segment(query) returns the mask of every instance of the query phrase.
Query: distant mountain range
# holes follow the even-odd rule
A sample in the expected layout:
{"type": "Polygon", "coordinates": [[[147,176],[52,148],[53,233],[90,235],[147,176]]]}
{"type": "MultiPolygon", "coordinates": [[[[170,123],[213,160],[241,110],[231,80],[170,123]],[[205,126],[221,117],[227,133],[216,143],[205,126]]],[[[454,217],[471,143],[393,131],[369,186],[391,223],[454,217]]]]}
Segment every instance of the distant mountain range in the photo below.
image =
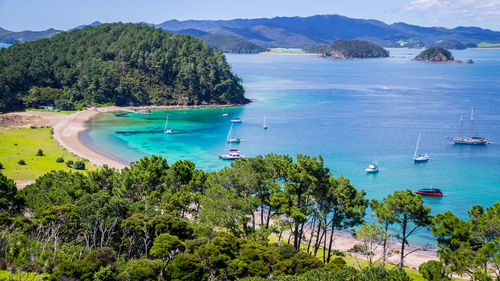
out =
{"type": "MultiPolygon", "coordinates": [[[[467,47],[474,47],[479,43],[484,42],[494,44],[500,43],[500,32],[476,27],[459,27],[451,29],[440,27],[424,27],[400,23],[389,24],[376,20],[355,19],[337,15],[318,15],[309,17],[284,17],[249,19],[219,20],[188,20],[184,21],[170,20],[157,25],[144,23],[152,26],[159,27],[169,32],[190,34],[201,39],[211,38],[211,42],[223,42],[226,46],[228,41],[236,39],[245,46],[256,46],[266,48],[282,47],[293,48],[308,48],[320,45],[329,44],[338,39],[359,39],[369,41],[385,47],[419,47],[440,45],[467,47]],[[219,35],[217,37],[207,35],[219,35]]],[[[0,29],[0,42],[9,43],[28,41],[50,36],[60,31],[53,29],[37,32],[30,31],[14,32],[0,29]]],[[[101,22],[95,22],[89,25],[97,25],[101,22]]],[[[78,26],[79,29],[85,26],[78,26]]]]}

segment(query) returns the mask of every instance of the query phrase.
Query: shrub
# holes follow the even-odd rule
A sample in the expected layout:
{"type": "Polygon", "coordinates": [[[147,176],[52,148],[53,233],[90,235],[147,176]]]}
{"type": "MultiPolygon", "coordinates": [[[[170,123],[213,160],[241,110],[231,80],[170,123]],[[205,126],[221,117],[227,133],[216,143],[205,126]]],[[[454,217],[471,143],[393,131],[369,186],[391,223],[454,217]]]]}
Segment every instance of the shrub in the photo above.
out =
{"type": "Polygon", "coordinates": [[[324,266],[324,269],[328,271],[331,271],[341,269],[345,267],[346,265],[346,261],[341,257],[333,257],[333,259],[324,266]]]}
{"type": "Polygon", "coordinates": [[[7,269],[7,265],[4,259],[0,258],[0,270],[5,270],[7,269]]]}
{"type": "Polygon", "coordinates": [[[424,263],[419,266],[419,271],[422,276],[427,280],[431,281],[435,281],[446,280],[444,276],[445,276],[443,267],[441,262],[433,260],[424,263]]]}
{"type": "Polygon", "coordinates": [[[36,156],[43,156],[44,154],[43,155],[43,150],[42,149],[38,149],[37,154],[36,152],[36,156]]]}
{"type": "Polygon", "coordinates": [[[71,168],[73,166],[73,162],[74,161],[70,160],[66,162],[66,166],[71,168]]]}
{"type": "Polygon", "coordinates": [[[99,272],[98,270],[95,274],[94,272],[93,279],[95,281],[113,281],[118,280],[118,278],[114,272],[111,266],[112,265],[109,265],[104,267],[105,266],[100,267],[99,272]]]}
{"type": "Polygon", "coordinates": [[[63,157],[58,157],[56,160],[57,163],[63,163],[64,161],[63,157]]]}
{"type": "Polygon", "coordinates": [[[19,160],[18,163],[20,165],[26,165],[26,162],[23,160],[19,160]]]}
{"type": "Polygon", "coordinates": [[[3,165],[0,161],[0,169],[3,169],[3,165]]]}
{"type": "Polygon", "coordinates": [[[73,166],[74,169],[81,170],[85,170],[85,163],[81,161],[76,161],[73,166]]]}

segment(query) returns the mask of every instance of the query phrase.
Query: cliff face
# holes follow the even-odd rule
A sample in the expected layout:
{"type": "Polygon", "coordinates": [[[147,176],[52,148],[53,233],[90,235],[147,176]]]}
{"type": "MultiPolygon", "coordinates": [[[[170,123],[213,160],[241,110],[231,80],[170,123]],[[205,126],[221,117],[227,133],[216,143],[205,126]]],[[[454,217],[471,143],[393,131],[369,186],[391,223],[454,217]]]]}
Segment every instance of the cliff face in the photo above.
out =
{"type": "Polygon", "coordinates": [[[449,62],[454,61],[454,59],[452,55],[448,50],[438,47],[432,47],[425,50],[415,57],[415,60],[421,61],[440,62],[449,62]]]}

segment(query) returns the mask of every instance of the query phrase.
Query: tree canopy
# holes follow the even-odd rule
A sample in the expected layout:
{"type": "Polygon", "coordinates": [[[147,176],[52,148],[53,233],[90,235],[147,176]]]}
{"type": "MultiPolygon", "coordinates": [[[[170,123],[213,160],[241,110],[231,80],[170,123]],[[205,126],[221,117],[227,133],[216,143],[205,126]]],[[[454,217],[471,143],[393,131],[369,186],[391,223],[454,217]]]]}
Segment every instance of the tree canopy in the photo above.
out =
{"type": "Polygon", "coordinates": [[[84,105],[110,103],[118,105],[179,104],[192,105],[210,103],[222,104],[246,102],[240,78],[233,74],[223,54],[214,50],[201,41],[189,35],[171,34],[160,29],[141,24],[113,23],[62,32],[49,38],[14,45],[9,48],[0,50],[0,111],[6,111],[22,108],[59,103],[67,106],[68,102],[74,105],[84,105]]]}
{"type": "Polygon", "coordinates": [[[383,48],[373,43],[365,41],[359,40],[350,40],[340,39],[335,41],[330,45],[323,45],[312,48],[306,50],[306,52],[313,53],[317,53],[321,54],[326,57],[339,58],[345,59],[358,58],[366,58],[385,57],[389,57],[389,52],[383,48]]]}

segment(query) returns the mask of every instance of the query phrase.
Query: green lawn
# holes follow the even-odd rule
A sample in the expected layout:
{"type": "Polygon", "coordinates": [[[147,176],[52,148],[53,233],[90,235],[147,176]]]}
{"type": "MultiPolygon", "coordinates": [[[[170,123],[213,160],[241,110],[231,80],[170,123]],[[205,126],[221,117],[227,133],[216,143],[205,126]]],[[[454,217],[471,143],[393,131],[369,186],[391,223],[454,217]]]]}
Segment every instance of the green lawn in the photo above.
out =
{"type": "Polygon", "coordinates": [[[483,42],[477,44],[477,47],[482,48],[495,48],[500,47],[500,43],[494,44],[483,42]]]}
{"type": "Polygon", "coordinates": [[[75,162],[79,160],[84,161],[86,168],[92,170],[97,168],[87,160],[79,157],[69,152],[59,145],[52,137],[51,132],[51,128],[46,127],[44,128],[3,129],[0,129],[0,162],[3,166],[1,173],[11,179],[35,179],[52,170],[72,170],[63,163],[56,163],[57,157],[62,157],[66,161],[71,160],[75,162]],[[38,149],[42,149],[44,156],[36,156],[38,149]],[[20,165],[16,162],[23,159],[27,165],[20,165]]]}

